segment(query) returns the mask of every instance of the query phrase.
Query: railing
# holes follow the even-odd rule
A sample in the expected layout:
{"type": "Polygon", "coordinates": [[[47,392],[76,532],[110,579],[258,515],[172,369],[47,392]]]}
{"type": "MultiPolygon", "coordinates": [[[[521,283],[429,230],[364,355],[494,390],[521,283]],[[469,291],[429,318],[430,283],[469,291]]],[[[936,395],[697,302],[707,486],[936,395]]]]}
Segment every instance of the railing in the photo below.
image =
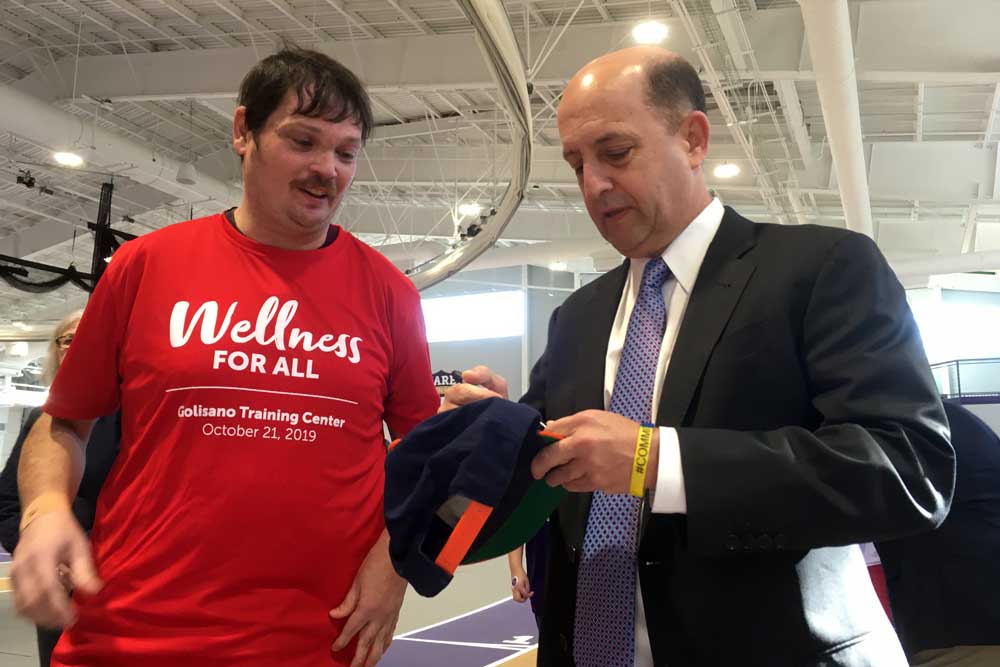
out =
{"type": "Polygon", "coordinates": [[[959,398],[966,402],[1000,402],[1000,358],[983,358],[979,359],[965,359],[931,364],[931,370],[943,398],[954,399],[959,398]]]}

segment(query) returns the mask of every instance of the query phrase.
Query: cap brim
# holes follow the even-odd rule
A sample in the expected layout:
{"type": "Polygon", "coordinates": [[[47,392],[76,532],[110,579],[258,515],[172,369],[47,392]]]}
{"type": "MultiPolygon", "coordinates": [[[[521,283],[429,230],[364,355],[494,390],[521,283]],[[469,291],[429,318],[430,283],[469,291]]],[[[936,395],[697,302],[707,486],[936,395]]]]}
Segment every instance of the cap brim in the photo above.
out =
{"type": "MultiPolygon", "coordinates": [[[[488,539],[468,552],[461,563],[468,564],[485,561],[507,554],[528,542],[542,527],[548,517],[552,514],[567,495],[567,491],[562,486],[552,487],[542,480],[535,480],[529,487],[524,497],[507,518],[488,539]]],[[[544,447],[556,441],[561,437],[543,431],[540,434],[544,447]]]]}

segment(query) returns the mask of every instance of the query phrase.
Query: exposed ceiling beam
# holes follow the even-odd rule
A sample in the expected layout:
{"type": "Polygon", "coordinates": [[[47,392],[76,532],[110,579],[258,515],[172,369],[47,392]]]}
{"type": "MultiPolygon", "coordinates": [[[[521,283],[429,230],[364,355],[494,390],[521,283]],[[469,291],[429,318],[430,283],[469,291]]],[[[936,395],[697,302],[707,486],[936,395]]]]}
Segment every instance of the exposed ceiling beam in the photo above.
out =
{"type": "Polygon", "coordinates": [[[387,0],[391,6],[402,14],[407,20],[413,26],[424,35],[430,35],[434,34],[433,30],[411,9],[396,0],[387,0]]]}
{"type": "Polygon", "coordinates": [[[370,26],[366,20],[354,11],[346,8],[341,0],[324,0],[326,4],[337,10],[364,34],[371,39],[377,39],[383,36],[370,26]]]}
{"type": "MultiPolygon", "coordinates": [[[[128,26],[124,26],[85,6],[78,0],[58,0],[65,6],[76,11],[86,19],[115,37],[119,38],[119,47],[123,41],[145,51],[153,51],[148,44],[149,40],[138,35],[128,26]]],[[[99,45],[99,47],[110,51],[107,45],[99,45]]],[[[95,32],[94,37],[100,37],[95,32]]]]}
{"type": "MultiPolygon", "coordinates": [[[[68,21],[52,12],[44,7],[35,7],[15,1],[14,5],[22,10],[30,12],[46,23],[60,29],[69,35],[67,39],[72,40],[67,44],[58,44],[64,48],[75,49],[77,38],[79,33],[81,43],[85,46],[94,46],[91,42],[95,41],[95,36],[88,31],[83,31],[82,26],[68,21]]],[[[3,17],[6,25],[10,26],[22,31],[40,41],[55,46],[44,34],[9,11],[0,12],[3,17]]],[[[104,47],[98,47],[108,53],[113,53],[113,51],[104,47]]]]}
{"type": "Polygon", "coordinates": [[[179,37],[175,34],[170,34],[164,30],[156,26],[155,18],[133,4],[128,0],[106,0],[110,4],[159,33],[165,38],[174,42],[180,46],[187,49],[201,49],[197,44],[185,39],[179,37]]]}
{"type": "MultiPolygon", "coordinates": [[[[226,45],[232,47],[242,47],[243,45],[236,39],[210,23],[202,21],[200,16],[195,12],[184,6],[177,0],[161,0],[161,4],[165,6],[192,25],[196,26],[216,37],[226,45]]],[[[156,21],[157,25],[162,29],[166,29],[162,21],[156,21]]]]}
{"type": "Polygon", "coordinates": [[[808,130],[804,120],[800,101],[794,81],[775,81],[774,85],[779,98],[779,102],[786,126],[799,152],[805,168],[809,169],[812,165],[814,157],[808,130]]]}
{"type": "Polygon", "coordinates": [[[206,134],[198,128],[194,127],[189,118],[160,110],[155,102],[138,102],[137,106],[164,122],[183,131],[190,136],[205,144],[209,145],[218,146],[222,140],[217,136],[213,136],[206,134]]]}
{"type": "Polygon", "coordinates": [[[540,26],[547,27],[551,25],[550,23],[538,9],[535,4],[535,3],[529,0],[525,0],[524,3],[534,21],[540,26]]]}
{"type": "Polygon", "coordinates": [[[0,25],[0,42],[4,42],[22,50],[38,48],[35,45],[25,41],[21,35],[5,26],[0,25]]]}
{"type": "Polygon", "coordinates": [[[258,34],[275,46],[280,48],[285,42],[269,28],[263,24],[257,19],[246,15],[241,8],[236,5],[232,0],[214,0],[215,4],[228,14],[243,23],[247,28],[248,32],[251,36],[251,41],[253,41],[253,35],[258,34]]]}
{"type": "Polygon", "coordinates": [[[964,224],[964,229],[962,245],[962,254],[975,252],[976,246],[977,216],[977,208],[973,206],[969,208],[967,219],[964,224]]]}
{"type": "Polygon", "coordinates": [[[294,9],[284,0],[267,0],[271,5],[301,28],[314,35],[315,38],[319,40],[321,34],[324,39],[333,39],[324,29],[318,27],[314,24],[307,23],[304,19],[297,14],[294,9]]]}
{"type": "Polygon", "coordinates": [[[916,116],[916,124],[915,139],[918,143],[923,141],[924,121],[925,83],[919,83],[917,87],[916,106],[915,110],[916,116]]]}
{"type": "MultiPolygon", "coordinates": [[[[320,48],[352,67],[364,66],[366,81],[373,91],[394,89],[421,90],[492,89],[496,86],[482,64],[482,57],[472,33],[431,36],[421,36],[358,41],[354,44],[325,42],[320,48]]],[[[202,52],[186,58],[179,52],[132,54],[143,80],[135,82],[126,62],[97,56],[80,58],[80,88],[96,96],[117,99],[142,98],[232,97],[244,73],[258,58],[257,52],[248,47],[241,49],[213,49],[213,62],[206,68],[202,52]]],[[[623,24],[569,27],[564,38],[535,79],[535,85],[561,86],[584,62],[603,53],[607,46],[628,38],[628,26],[623,24]]],[[[785,19],[786,12],[771,16],[776,10],[761,10],[769,19],[746,26],[762,67],[758,77],[772,81],[815,81],[814,71],[800,70],[797,49],[780,50],[768,45],[777,29],[791,41],[803,39],[800,17],[794,17],[799,24],[785,19]]],[[[964,64],[955,56],[946,59],[951,71],[914,71],[902,69],[912,64],[901,55],[895,62],[878,61],[879,66],[898,65],[898,69],[875,70],[866,66],[863,50],[858,52],[857,77],[861,82],[893,82],[997,85],[1000,81],[1000,71],[982,71],[982,63],[969,57],[964,64]]],[[[680,54],[693,55],[681,25],[673,22],[673,46],[680,54]]],[[[31,81],[43,78],[39,73],[16,85],[43,97],[48,87],[42,82],[31,90],[31,81]]],[[[233,16],[245,21],[243,14],[230,0],[215,0],[233,16]]],[[[531,41],[542,43],[546,30],[539,30],[531,41]]],[[[756,78],[759,74],[744,70],[739,76],[756,78]]],[[[266,37],[277,44],[282,40],[271,32],[266,37]]],[[[71,63],[63,63],[64,75],[72,70],[71,63]]]]}
{"type": "Polygon", "coordinates": [[[995,85],[988,117],[987,128],[983,140],[989,142],[997,130],[998,115],[1000,115],[1000,86],[1000,82],[995,85]]]}
{"type": "Polygon", "coordinates": [[[592,4],[599,13],[604,21],[611,21],[612,19],[605,5],[603,0],[592,0],[592,4]]]}

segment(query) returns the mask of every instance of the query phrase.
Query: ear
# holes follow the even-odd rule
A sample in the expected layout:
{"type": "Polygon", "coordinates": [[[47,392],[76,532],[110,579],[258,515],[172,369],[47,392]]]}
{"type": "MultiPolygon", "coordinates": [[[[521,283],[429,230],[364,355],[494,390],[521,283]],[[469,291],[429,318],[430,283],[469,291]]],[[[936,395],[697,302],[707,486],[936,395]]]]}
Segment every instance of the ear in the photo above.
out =
{"type": "Polygon", "coordinates": [[[679,133],[686,140],[689,164],[692,168],[701,166],[708,153],[710,141],[710,122],[704,112],[698,111],[692,111],[683,119],[679,133]]]}
{"type": "Polygon", "coordinates": [[[238,106],[235,111],[233,121],[233,147],[239,157],[243,158],[248,150],[251,139],[250,132],[246,123],[246,106],[238,106]]]}

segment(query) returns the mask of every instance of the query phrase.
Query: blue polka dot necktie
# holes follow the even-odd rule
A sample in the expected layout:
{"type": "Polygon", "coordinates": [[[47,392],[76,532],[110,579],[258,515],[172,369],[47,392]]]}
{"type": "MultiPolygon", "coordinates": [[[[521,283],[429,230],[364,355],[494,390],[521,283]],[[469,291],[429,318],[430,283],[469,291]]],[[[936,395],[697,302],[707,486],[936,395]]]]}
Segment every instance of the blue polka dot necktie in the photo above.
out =
{"type": "MultiPolygon", "coordinates": [[[[590,508],[577,581],[577,597],[574,630],[573,655],[577,667],[634,667],[636,585],[636,548],[641,499],[625,494],[605,494],[596,490],[590,508]]],[[[666,307],[663,296],[663,286],[671,273],[661,257],[650,260],[644,269],[637,301],[631,315],[611,397],[610,411],[640,423],[650,422],[657,364],[666,324],[666,307]]]]}

